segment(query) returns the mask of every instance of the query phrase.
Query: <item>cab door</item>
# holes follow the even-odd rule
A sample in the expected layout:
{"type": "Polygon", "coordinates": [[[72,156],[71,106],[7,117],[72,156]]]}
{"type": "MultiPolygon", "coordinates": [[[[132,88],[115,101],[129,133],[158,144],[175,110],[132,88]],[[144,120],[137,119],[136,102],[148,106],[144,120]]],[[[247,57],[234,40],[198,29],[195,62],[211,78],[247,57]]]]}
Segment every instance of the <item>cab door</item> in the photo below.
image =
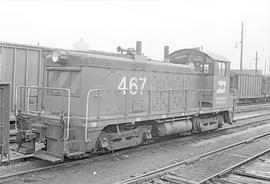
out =
{"type": "Polygon", "coordinates": [[[228,62],[218,61],[214,61],[214,65],[213,84],[213,108],[223,107],[227,107],[232,105],[232,101],[229,93],[230,83],[230,63],[228,62]]]}

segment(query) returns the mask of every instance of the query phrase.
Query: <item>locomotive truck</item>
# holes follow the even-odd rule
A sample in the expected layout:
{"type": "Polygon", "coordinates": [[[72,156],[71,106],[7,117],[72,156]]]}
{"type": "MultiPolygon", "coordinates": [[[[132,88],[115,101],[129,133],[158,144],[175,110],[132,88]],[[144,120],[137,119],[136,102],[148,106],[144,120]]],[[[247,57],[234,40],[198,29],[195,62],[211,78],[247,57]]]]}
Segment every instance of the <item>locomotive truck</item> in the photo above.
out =
{"type": "Polygon", "coordinates": [[[17,134],[18,151],[26,154],[33,153],[35,157],[53,162],[61,162],[66,157],[78,157],[102,151],[112,151],[142,144],[154,138],[170,135],[203,132],[217,129],[225,123],[231,123],[232,115],[233,99],[229,92],[230,70],[230,62],[225,58],[219,55],[194,49],[184,49],[176,51],[169,55],[169,49],[165,46],[164,61],[152,60],[142,54],[141,42],[137,42],[135,52],[129,52],[120,54],[94,51],[84,52],[57,50],[46,56],[44,86],[18,86],[16,92],[16,104],[18,135],[17,134]]]}

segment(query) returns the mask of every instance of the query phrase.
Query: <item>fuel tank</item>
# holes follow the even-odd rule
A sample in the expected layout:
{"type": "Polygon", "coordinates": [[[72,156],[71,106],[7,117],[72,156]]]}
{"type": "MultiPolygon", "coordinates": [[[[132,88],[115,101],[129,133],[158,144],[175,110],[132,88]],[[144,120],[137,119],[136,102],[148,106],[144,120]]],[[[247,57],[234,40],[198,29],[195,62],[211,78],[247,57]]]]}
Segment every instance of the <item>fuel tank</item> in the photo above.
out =
{"type": "Polygon", "coordinates": [[[189,132],[192,130],[192,122],[189,120],[182,120],[180,121],[170,122],[162,123],[157,125],[157,135],[160,136],[164,136],[176,134],[180,133],[189,132]]]}

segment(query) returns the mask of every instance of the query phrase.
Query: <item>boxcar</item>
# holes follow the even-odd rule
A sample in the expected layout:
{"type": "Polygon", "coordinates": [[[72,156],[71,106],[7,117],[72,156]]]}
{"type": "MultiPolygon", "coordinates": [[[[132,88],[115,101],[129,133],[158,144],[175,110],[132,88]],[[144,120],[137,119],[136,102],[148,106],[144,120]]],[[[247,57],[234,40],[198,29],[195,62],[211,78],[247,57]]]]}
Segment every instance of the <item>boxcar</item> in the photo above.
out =
{"type": "Polygon", "coordinates": [[[270,99],[270,76],[265,76],[263,77],[262,78],[262,96],[264,99],[264,101],[268,101],[269,103],[270,99]]]}
{"type": "MultiPolygon", "coordinates": [[[[43,79],[44,75],[44,62],[46,55],[50,52],[49,48],[42,47],[23,44],[16,44],[4,42],[0,42],[0,82],[10,82],[10,110],[13,111],[15,103],[15,95],[16,87],[20,85],[29,86],[35,86],[44,85],[43,79]]],[[[11,120],[15,120],[12,112],[11,114],[11,120]]]]}
{"type": "Polygon", "coordinates": [[[1,158],[0,162],[2,160],[2,156],[4,155],[8,155],[9,151],[9,112],[10,112],[9,105],[9,100],[10,94],[9,89],[9,83],[0,83],[0,150],[1,158]]]}
{"type": "Polygon", "coordinates": [[[237,94],[236,93],[237,100],[238,98],[239,103],[243,103],[256,102],[260,101],[262,97],[262,83],[263,75],[255,74],[244,72],[231,71],[230,78],[230,87],[231,89],[235,89],[237,94]]]}

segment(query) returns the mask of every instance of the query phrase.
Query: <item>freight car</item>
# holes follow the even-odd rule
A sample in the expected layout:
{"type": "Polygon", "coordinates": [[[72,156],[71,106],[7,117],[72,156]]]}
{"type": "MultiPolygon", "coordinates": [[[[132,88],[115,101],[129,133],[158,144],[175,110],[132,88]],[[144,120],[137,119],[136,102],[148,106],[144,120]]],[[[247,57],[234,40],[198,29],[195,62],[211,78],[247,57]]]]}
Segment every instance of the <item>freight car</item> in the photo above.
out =
{"type": "Polygon", "coordinates": [[[225,122],[231,123],[232,98],[229,92],[229,84],[230,64],[227,59],[218,55],[191,49],[178,50],[170,55],[166,49],[164,62],[149,59],[141,53],[141,43],[137,41],[136,53],[119,54],[91,51],[86,53],[59,50],[54,52],[46,58],[45,64],[46,76],[45,87],[35,86],[21,86],[17,88],[16,99],[17,105],[18,135],[19,151],[25,153],[34,153],[35,157],[55,162],[63,161],[64,157],[78,157],[90,153],[120,149],[141,144],[155,137],[177,134],[192,133],[208,131],[221,127],[225,122]]]}
{"type": "Polygon", "coordinates": [[[9,83],[0,83],[0,157],[0,164],[2,161],[3,156],[8,156],[9,154],[9,111],[10,113],[9,104],[9,98],[10,94],[9,89],[10,91],[9,83]]]}
{"type": "Polygon", "coordinates": [[[11,121],[15,121],[14,113],[13,113],[15,102],[15,95],[16,87],[22,85],[26,86],[28,85],[32,86],[33,85],[44,85],[43,81],[44,73],[44,63],[46,55],[50,53],[52,49],[38,46],[22,44],[4,42],[0,42],[0,82],[10,82],[10,111],[11,109],[10,118],[11,121]]]}
{"type": "Polygon", "coordinates": [[[238,103],[241,104],[256,103],[269,102],[270,100],[270,77],[265,76],[261,74],[258,74],[254,72],[242,71],[242,72],[238,70],[232,70],[230,76],[230,88],[235,90],[236,92],[236,98],[238,103]]]}
{"type": "Polygon", "coordinates": [[[264,102],[267,101],[265,102],[270,102],[270,76],[263,76],[262,79],[262,97],[264,102]]]}

